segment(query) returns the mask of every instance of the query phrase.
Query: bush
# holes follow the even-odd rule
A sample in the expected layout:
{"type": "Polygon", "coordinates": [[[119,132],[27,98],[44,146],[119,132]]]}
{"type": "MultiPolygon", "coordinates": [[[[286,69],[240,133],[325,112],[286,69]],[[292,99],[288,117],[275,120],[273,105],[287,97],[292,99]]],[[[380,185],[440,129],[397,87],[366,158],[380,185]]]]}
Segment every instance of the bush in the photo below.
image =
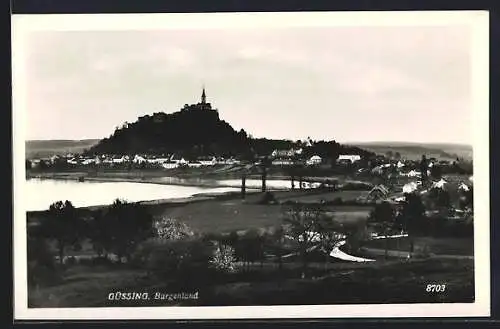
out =
{"type": "Polygon", "coordinates": [[[200,240],[178,240],[161,243],[152,242],[141,248],[142,259],[148,272],[160,279],[173,281],[177,288],[182,288],[186,289],[200,286],[205,284],[211,275],[209,267],[209,262],[211,258],[213,248],[211,244],[200,240]]]}
{"type": "Polygon", "coordinates": [[[261,199],[261,200],[258,201],[258,204],[265,204],[263,205],[272,204],[276,204],[277,202],[277,201],[273,193],[268,191],[269,192],[265,192],[261,199]]]}
{"type": "Polygon", "coordinates": [[[228,245],[217,243],[211,259],[210,260],[210,266],[219,272],[226,273],[232,273],[236,271],[236,262],[235,249],[228,245]]]}
{"type": "Polygon", "coordinates": [[[340,185],[340,190],[344,190],[361,191],[367,191],[371,190],[373,186],[371,184],[360,182],[356,183],[352,182],[351,183],[347,183],[341,186],[340,185]]]}
{"type": "Polygon", "coordinates": [[[36,238],[28,237],[27,251],[28,279],[28,285],[32,286],[45,285],[49,285],[55,283],[60,279],[59,272],[55,263],[54,258],[45,240],[40,238],[36,238]]]}

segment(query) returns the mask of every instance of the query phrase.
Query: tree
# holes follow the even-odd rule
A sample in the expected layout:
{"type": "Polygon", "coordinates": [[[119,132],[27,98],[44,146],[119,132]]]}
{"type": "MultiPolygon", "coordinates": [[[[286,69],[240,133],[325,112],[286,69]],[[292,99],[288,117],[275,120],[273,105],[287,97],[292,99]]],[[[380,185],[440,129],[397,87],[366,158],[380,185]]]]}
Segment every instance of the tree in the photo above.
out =
{"type": "Polygon", "coordinates": [[[441,179],[442,175],[442,170],[441,166],[437,165],[433,165],[430,171],[431,176],[436,179],[441,179]]]}
{"type": "Polygon", "coordinates": [[[414,246],[413,235],[422,231],[423,228],[425,228],[425,208],[421,198],[419,194],[413,193],[409,193],[405,195],[406,199],[400,214],[397,219],[397,222],[399,226],[407,231],[410,239],[410,252],[413,252],[414,246]]]}
{"type": "Polygon", "coordinates": [[[438,208],[447,212],[451,209],[451,199],[450,194],[447,189],[439,188],[432,188],[429,195],[432,200],[434,205],[438,208]]]}
{"type": "Polygon", "coordinates": [[[268,246],[275,255],[276,257],[276,261],[278,264],[279,269],[281,270],[283,266],[283,255],[284,257],[286,251],[285,246],[285,231],[281,225],[280,226],[276,228],[268,240],[269,244],[268,246]]]}
{"type": "Polygon", "coordinates": [[[392,159],[393,157],[393,152],[389,150],[389,151],[386,152],[386,156],[388,159],[392,159]]]}
{"type": "Polygon", "coordinates": [[[317,219],[315,226],[315,231],[318,232],[319,238],[318,245],[321,251],[324,252],[325,258],[325,269],[329,261],[331,252],[337,245],[338,247],[339,242],[343,241],[345,237],[343,233],[347,233],[343,226],[335,220],[333,216],[320,215],[317,219]]]}
{"type": "Polygon", "coordinates": [[[262,159],[260,166],[261,170],[262,184],[262,192],[266,192],[266,187],[267,171],[271,164],[271,160],[267,157],[266,157],[262,159]]]}
{"type": "Polygon", "coordinates": [[[427,177],[428,163],[425,155],[422,155],[421,162],[420,160],[419,168],[421,173],[422,181],[425,182],[427,181],[427,177]]]}
{"type": "Polygon", "coordinates": [[[315,231],[318,227],[318,221],[325,216],[324,211],[320,208],[307,205],[295,205],[284,215],[284,225],[286,234],[292,238],[295,242],[302,262],[302,270],[304,275],[308,262],[307,255],[311,248],[316,245],[319,240],[319,233],[315,231]]]}
{"type": "Polygon", "coordinates": [[[103,224],[106,230],[112,228],[112,232],[109,232],[111,249],[117,255],[120,260],[124,257],[128,261],[133,252],[141,242],[153,236],[154,232],[152,222],[152,217],[142,205],[130,203],[117,199],[107,210],[104,215],[103,224]]]}
{"type": "Polygon", "coordinates": [[[394,156],[395,160],[400,160],[401,159],[401,155],[400,152],[395,152],[394,156]]]}
{"type": "Polygon", "coordinates": [[[155,221],[153,226],[155,231],[157,239],[160,241],[173,241],[178,240],[187,239],[194,236],[194,232],[189,226],[184,223],[171,218],[162,218],[162,219],[155,221]]]}
{"type": "Polygon", "coordinates": [[[264,240],[262,236],[260,236],[259,232],[255,230],[249,230],[242,237],[238,239],[237,243],[235,244],[235,248],[236,256],[245,263],[247,270],[250,265],[260,260],[262,263],[264,256],[264,240]]]}
{"type": "Polygon", "coordinates": [[[65,202],[61,201],[54,202],[49,208],[48,217],[41,221],[40,233],[46,238],[55,240],[58,252],[60,265],[63,263],[64,255],[67,248],[76,246],[82,238],[83,228],[83,222],[79,216],[77,209],[73,206],[71,202],[66,200],[65,202]]]}
{"type": "Polygon", "coordinates": [[[211,266],[217,270],[223,272],[228,272],[230,273],[236,271],[236,266],[235,262],[236,262],[235,252],[234,248],[228,245],[217,242],[213,255],[210,261],[211,266]]]}
{"type": "Polygon", "coordinates": [[[32,164],[30,160],[26,159],[25,162],[25,166],[26,170],[28,170],[32,169],[32,164]]]}
{"type": "Polygon", "coordinates": [[[387,202],[383,202],[376,205],[374,209],[372,210],[368,219],[368,223],[375,225],[379,231],[383,233],[385,237],[385,258],[388,254],[388,238],[389,234],[391,234],[395,227],[395,211],[391,204],[387,202]]]}

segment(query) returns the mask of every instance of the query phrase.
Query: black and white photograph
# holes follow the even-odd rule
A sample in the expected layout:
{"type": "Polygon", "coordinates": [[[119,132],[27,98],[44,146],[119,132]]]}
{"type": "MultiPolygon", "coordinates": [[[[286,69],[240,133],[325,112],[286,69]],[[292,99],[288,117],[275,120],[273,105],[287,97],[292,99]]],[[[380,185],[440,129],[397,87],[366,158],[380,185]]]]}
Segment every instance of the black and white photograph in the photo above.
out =
{"type": "Polygon", "coordinates": [[[480,11],[442,12],[342,12],[67,15],[12,15],[14,186],[14,276],[15,316],[21,319],[195,319],[441,317],[490,315],[488,32],[488,13],[480,11]]]}

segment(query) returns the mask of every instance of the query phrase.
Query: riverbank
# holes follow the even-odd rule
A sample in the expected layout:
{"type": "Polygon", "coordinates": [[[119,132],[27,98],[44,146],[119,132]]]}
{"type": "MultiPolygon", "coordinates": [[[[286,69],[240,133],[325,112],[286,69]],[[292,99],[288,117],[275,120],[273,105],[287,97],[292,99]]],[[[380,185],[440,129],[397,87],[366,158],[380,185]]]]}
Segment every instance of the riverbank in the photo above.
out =
{"type": "MultiPolygon", "coordinates": [[[[27,172],[26,179],[43,179],[98,182],[124,182],[166,185],[187,186],[207,188],[230,187],[241,187],[241,178],[233,175],[221,175],[217,178],[202,178],[197,175],[171,176],[166,172],[145,172],[135,171],[133,172],[100,172],[96,173],[82,172],[27,172]],[[230,183],[223,183],[228,180],[235,181],[230,183]]],[[[267,182],[289,180],[289,177],[281,176],[267,176],[267,182]]],[[[284,186],[284,182],[281,187],[273,186],[267,186],[271,190],[285,190],[291,188],[291,181],[289,186],[284,186]]],[[[246,177],[246,181],[255,180],[260,180],[262,176],[256,175],[250,175],[246,177]]],[[[247,185],[246,188],[250,190],[255,189],[260,189],[260,186],[251,186],[247,185]]]]}

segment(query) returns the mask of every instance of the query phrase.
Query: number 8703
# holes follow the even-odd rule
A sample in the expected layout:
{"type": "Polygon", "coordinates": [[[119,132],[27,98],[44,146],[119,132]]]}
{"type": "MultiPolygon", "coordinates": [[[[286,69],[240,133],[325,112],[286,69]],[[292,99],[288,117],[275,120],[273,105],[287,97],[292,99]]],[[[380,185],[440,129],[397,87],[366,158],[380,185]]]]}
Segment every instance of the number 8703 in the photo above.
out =
{"type": "Polygon", "coordinates": [[[444,292],[446,288],[446,285],[444,284],[428,284],[426,287],[426,292],[444,292]]]}

